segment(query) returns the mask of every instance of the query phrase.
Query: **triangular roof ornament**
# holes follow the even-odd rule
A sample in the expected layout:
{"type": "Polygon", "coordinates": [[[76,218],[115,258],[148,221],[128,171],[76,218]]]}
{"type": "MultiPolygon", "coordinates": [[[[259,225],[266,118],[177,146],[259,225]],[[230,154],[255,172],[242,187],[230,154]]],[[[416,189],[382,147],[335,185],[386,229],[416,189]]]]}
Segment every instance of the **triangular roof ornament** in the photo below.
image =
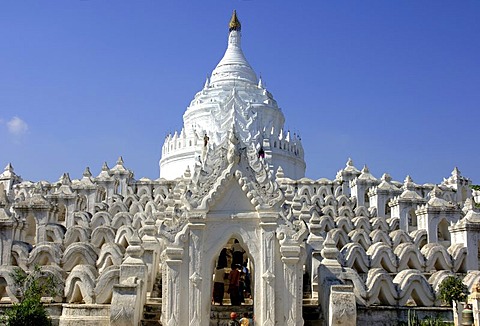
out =
{"type": "Polygon", "coordinates": [[[392,178],[388,173],[384,173],[381,178],[381,180],[386,182],[389,183],[391,182],[392,178]]]}
{"type": "Polygon", "coordinates": [[[5,171],[14,172],[14,169],[11,163],[8,163],[4,170],[5,171]]]}
{"type": "Polygon", "coordinates": [[[410,175],[407,175],[404,181],[405,184],[412,183],[413,183],[413,181],[410,175]]]}
{"type": "Polygon", "coordinates": [[[371,173],[370,172],[368,166],[367,167],[366,163],[361,171],[363,174],[371,173]]]}
{"type": "Polygon", "coordinates": [[[117,161],[116,164],[119,165],[123,166],[124,164],[123,158],[124,157],[120,156],[117,161]]]}
{"type": "Polygon", "coordinates": [[[84,171],[83,174],[83,176],[88,178],[93,176],[92,175],[92,174],[89,167],[87,166],[84,171]]]}
{"type": "Polygon", "coordinates": [[[59,182],[63,185],[71,185],[71,180],[69,174],[70,173],[62,173],[64,174],[60,177],[59,182]]]}
{"type": "Polygon", "coordinates": [[[441,191],[439,187],[435,183],[435,185],[431,192],[430,193],[430,197],[433,198],[440,198],[441,194],[441,191]]]}
{"type": "Polygon", "coordinates": [[[461,174],[460,169],[459,171],[458,167],[455,167],[451,174],[453,176],[460,176],[461,174]]]}
{"type": "Polygon", "coordinates": [[[414,190],[414,188],[415,184],[414,184],[413,180],[410,175],[407,175],[404,181],[404,189],[409,190],[414,190]]]}
{"type": "Polygon", "coordinates": [[[280,166],[279,166],[276,172],[276,176],[277,180],[279,178],[284,178],[285,175],[284,174],[283,168],[280,166]]]}
{"type": "Polygon", "coordinates": [[[263,88],[263,84],[262,77],[260,74],[259,79],[258,86],[259,88],[263,88]]]}
{"type": "Polygon", "coordinates": [[[190,179],[191,177],[191,171],[189,166],[188,165],[184,173],[183,177],[186,179],[190,179]]]}

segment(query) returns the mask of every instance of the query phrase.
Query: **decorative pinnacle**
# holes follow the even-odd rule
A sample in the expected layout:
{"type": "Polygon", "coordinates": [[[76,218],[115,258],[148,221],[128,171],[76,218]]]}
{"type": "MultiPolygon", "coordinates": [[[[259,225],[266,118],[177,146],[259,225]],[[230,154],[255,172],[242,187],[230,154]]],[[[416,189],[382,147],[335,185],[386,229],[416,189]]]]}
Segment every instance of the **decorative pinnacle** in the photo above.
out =
{"type": "Polygon", "coordinates": [[[14,171],[13,167],[11,163],[7,163],[9,164],[5,167],[4,171],[14,172],[12,171],[14,171]]]}
{"type": "Polygon", "coordinates": [[[117,161],[116,164],[118,165],[122,165],[123,167],[124,163],[123,158],[124,157],[120,156],[117,161]]]}
{"type": "Polygon", "coordinates": [[[91,171],[90,171],[89,167],[86,167],[84,173],[83,171],[83,176],[89,178],[87,177],[92,177],[91,171]]]}
{"type": "Polygon", "coordinates": [[[233,30],[237,31],[241,31],[241,24],[237,17],[236,10],[234,10],[232,16],[232,17],[229,24],[229,32],[233,31],[233,30]]]}

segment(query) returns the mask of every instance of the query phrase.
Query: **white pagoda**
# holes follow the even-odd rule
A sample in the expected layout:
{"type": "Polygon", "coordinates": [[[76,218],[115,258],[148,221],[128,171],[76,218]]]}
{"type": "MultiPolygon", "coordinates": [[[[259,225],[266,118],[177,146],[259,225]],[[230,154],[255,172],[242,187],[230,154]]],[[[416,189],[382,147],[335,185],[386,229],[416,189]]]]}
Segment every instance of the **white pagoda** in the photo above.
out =
{"type": "Polygon", "coordinates": [[[274,172],[281,166],[286,177],[297,179],[304,177],[306,165],[304,159],[304,153],[299,136],[284,130],[285,117],[272,95],[265,87],[245,58],[241,46],[241,25],[234,11],[229,26],[228,46],[225,54],[211,74],[211,78],[206,80],[204,88],[196,94],[183,116],[184,125],[181,131],[167,137],[162,148],[162,156],[160,162],[160,178],[173,179],[181,176],[187,168],[194,170],[195,165],[203,165],[209,154],[218,146],[223,143],[231,130],[235,129],[237,136],[244,146],[255,148],[259,156],[263,157],[274,172]]]}

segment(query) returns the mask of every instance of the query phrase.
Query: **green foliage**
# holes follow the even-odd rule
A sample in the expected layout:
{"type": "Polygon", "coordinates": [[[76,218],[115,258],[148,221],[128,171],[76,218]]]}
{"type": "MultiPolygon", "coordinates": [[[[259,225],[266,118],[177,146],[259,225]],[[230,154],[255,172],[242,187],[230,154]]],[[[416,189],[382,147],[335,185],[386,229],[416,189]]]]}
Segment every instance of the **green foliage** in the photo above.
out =
{"type": "Polygon", "coordinates": [[[449,326],[454,324],[450,324],[452,323],[442,321],[440,318],[436,317],[432,317],[428,316],[422,320],[420,320],[415,310],[409,309],[408,311],[407,322],[400,322],[399,325],[406,326],[449,326]]]}
{"type": "Polygon", "coordinates": [[[480,191],[480,185],[470,185],[470,187],[473,191],[474,190],[480,191]]]}
{"type": "Polygon", "coordinates": [[[57,296],[57,282],[54,277],[40,270],[39,266],[35,266],[34,270],[30,274],[25,273],[22,269],[18,268],[11,275],[14,280],[15,284],[18,288],[19,303],[14,304],[11,308],[6,310],[4,314],[1,318],[2,323],[7,326],[28,326],[32,325],[47,326],[52,324],[47,312],[41,301],[42,296],[57,296]]]}
{"type": "Polygon", "coordinates": [[[416,313],[416,311],[410,309],[408,310],[408,314],[407,325],[410,326],[420,326],[419,319],[416,313]]]}
{"type": "Polygon", "coordinates": [[[440,285],[439,290],[440,298],[446,303],[452,306],[453,301],[458,301],[463,302],[467,299],[469,292],[467,286],[463,283],[461,279],[455,276],[449,276],[444,279],[440,285]]]}
{"type": "Polygon", "coordinates": [[[427,317],[421,321],[420,326],[445,326],[448,324],[444,322],[441,319],[432,317],[428,316],[430,317],[427,317]]]}

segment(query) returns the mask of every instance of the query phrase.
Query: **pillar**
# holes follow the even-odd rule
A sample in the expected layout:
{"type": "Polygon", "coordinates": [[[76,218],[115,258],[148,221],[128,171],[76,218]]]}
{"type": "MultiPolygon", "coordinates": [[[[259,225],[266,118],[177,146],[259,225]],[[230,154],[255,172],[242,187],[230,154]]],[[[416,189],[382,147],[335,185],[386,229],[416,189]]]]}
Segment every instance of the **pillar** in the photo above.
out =
{"type": "MultiPolygon", "coordinates": [[[[204,304],[202,301],[202,287],[201,287],[203,279],[201,276],[203,256],[202,252],[203,238],[204,233],[203,231],[206,225],[203,223],[193,223],[189,225],[190,232],[189,261],[189,322],[189,326],[199,326],[206,323],[202,323],[202,319],[209,318],[209,313],[206,317],[204,312],[202,314],[202,308],[204,304]]],[[[210,295],[209,297],[208,296],[210,302],[210,295]]]]}
{"type": "Polygon", "coordinates": [[[266,217],[261,218],[262,222],[260,224],[261,229],[262,253],[262,258],[260,271],[261,279],[261,298],[257,298],[255,301],[261,303],[260,320],[260,324],[264,326],[272,326],[276,325],[275,318],[276,311],[275,288],[275,241],[276,241],[275,234],[275,230],[278,225],[274,222],[270,222],[270,218],[266,217]],[[268,305],[266,303],[268,299],[268,305]]]}
{"type": "Polygon", "coordinates": [[[285,287],[283,300],[284,304],[284,319],[286,325],[296,325],[300,326],[303,325],[302,310],[302,301],[303,295],[302,291],[303,279],[303,274],[299,265],[301,250],[300,246],[281,246],[280,250],[282,257],[281,259],[284,264],[284,269],[285,287]]]}
{"type": "Polygon", "coordinates": [[[171,326],[184,325],[182,317],[180,313],[180,271],[183,260],[183,248],[169,247],[165,251],[167,256],[163,279],[165,280],[163,288],[163,293],[162,297],[164,301],[162,301],[162,325],[171,326]]]}

